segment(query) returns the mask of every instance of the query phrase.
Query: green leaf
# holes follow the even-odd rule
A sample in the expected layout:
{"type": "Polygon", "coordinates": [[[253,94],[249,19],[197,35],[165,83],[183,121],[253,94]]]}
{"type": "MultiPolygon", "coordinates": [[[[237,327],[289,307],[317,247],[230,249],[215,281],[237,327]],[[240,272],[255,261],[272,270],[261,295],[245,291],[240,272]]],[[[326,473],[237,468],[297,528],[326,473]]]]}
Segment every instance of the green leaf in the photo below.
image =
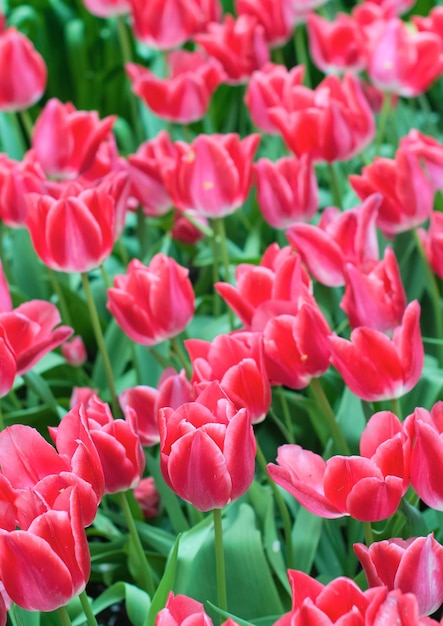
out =
{"type": "Polygon", "coordinates": [[[308,574],[311,572],[312,568],[317,552],[323,527],[323,519],[311,513],[301,506],[298,511],[292,533],[293,557],[293,562],[297,570],[300,570],[308,574]]]}
{"type": "Polygon", "coordinates": [[[159,585],[153,598],[151,604],[148,614],[145,621],[144,626],[154,626],[156,616],[160,610],[164,608],[169,594],[172,589],[174,584],[177,565],[179,543],[181,535],[178,535],[173,548],[168,558],[165,570],[159,585]]]}
{"type": "MultiPolygon", "coordinates": [[[[130,356],[130,342],[113,318],[109,324],[104,335],[106,347],[108,352],[114,377],[118,391],[123,391],[119,387],[119,377],[123,374],[130,356]]],[[[93,368],[92,379],[94,385],[101,389],[107,389],[107,379],[102,356],[98,354],[93,368]]]]}
{"type": "Polygon", "coordinates": [[[13,603],[8,613],[8,615],[13,625],[14,626],[40,626],[40,612],[35,611],[28,611],[14,604],[13,603]]]}
{"type": "MultiPolygon", "coordinates": [[[[96,616],[107,608],[123,600],[125,601],[126,611],[131,623],[135,626],[143,626],[147,611],[149,610],[150,602],[148,594],[134,585],[123,582],[117,582],[107,589],[91,603],[91,607],[93,612],[96,616]]],[[[79,626],[85,622],[85,616],[82,614],[72,621],[72,626],[79,626]]]]}

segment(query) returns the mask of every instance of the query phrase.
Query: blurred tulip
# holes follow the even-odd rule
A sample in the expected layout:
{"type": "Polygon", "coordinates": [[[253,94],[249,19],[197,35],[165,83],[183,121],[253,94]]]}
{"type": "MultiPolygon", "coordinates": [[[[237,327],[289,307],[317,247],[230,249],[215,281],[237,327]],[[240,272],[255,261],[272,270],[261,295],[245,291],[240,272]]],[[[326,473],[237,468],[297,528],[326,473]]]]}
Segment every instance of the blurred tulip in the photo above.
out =
{"type": "Polygon", "coordinates": [[[134,496],[138,503],[142,511],[144,518],[148,519],[157,516],[159,505],[159,494],[156,488],[154,480],[151,476],[147,478],[143,478],[140,482],[134,489],[134,496]]]}
{"type": "Polygon", "coordinates": [[[379,6],[389,15],[394,15],[406,13],[408,11],[412,8],[416,1],[417,0],[363,0],[368,4],[374,4],[379,6]]]}
{"type": "Polygon", "coordinates": [[[17,369],[17,374],[20,375],[30,370],[44,355],[65,342],[73,334],[73,329],[67,326],[59,326],[61,320],[59,312],[54,304],[41,300],[32,300],[22,304],[9,312],[0,313],[0,326],[4,331],[15,358],[17,369]]]}
{"type": "Polygon", "coordinates": [[[392,340],[379,331],[364,327],[360,327],[352,331],[350,341],[336,336],[330,336],[331,352],[331,362],[337,368],[350,390],[360,398],[369,402],[401,397],[416,385],[421,375],[424,359],[424,352],[419,323],[420,307],[417,301],[413,301],[407,307],[403,316],[402,325],[397,327],[394,331],[392,340]]]}
{"type": "Polygon", "coordinates": [[[12,347],[10,344],[5,330],[0,324],[0,398],[6,395],[12,389],[17,371],[17,366],[14,352],[12,347]]]}
{"type": "Polygon", "coordinates": [[[443,279],[443,214],[434,210],[430,217],[430,222],[428,230],[423,229],[419,229],[419,235],[423,245],[427,259],[432,269],[439,277],[443,279]]]}
{"type": "Polygon", "coordinates": [[[300,256],[312,276],[319,282],[328,286],[342,286],[345,282],[345,267],[348,262],[358,268],[363,267],[370,263],[378,260],[379,252],[376,228],[375,224],[379,207],[382,199],[380,194],[373,194],[366,199],[361,206],[343,212],[335,207],[328,207],[322,212],[317,226],[310,224],[294,224],[286,231],[286,236],[293,247],[300,256]]]}
{"type": "Polygon", "coordinates": [[[411,16],[411,20],[415,27],[421,32],[430,32],[436,34],[443,41],[443,6],[434,6],[426,16],[416,15],[411,16]]]}
{"type": "Polygon", "coordinates": [[[182,332],[194,315],[194,292],[186,269],[164,254],[156,254],[147,267],[135,258],[130,262],[126,274],[115,276],[113,288],[108,289],[108,301],[107,306],[124,332],[134,341],[146,345],[155,345],[182,332]]]}
{"type": "Polygon", "coordinates": [[[318,208],[318,186],[313,166],[308,155],[303,155],[300,159],[285,157],[280,159],[274,163],[267,159],[260,159],[253,167],[255,182],[257,189],[257,199],[260,210],[266,222],[277,229],[284,229],[299,221],[309,221],[314,215],[318,208]]]}
{"type": "Polygon", "coordinates": [[[90,13],[99,17],[106,18],[127,14],[130,10],[130,5],[129,0],[82,0],[85,7],[90,13]]]}
{"type": "Polygon", "coordinates": [[[248,410],[244,408],[237,410],[235,406],[217,383],[213,382],[203,390],[194,402],[185,404],[174,411],[171,407],[159,410],[160,448],[161,452],[160,463],[162,474],[169,487],[178,495],[202,511],[209,511],[215,508],[220,508],[244,494],[250,486],[254,476],[256,444],[248,410]]]}
{"type": "Polygon", "coordinates": [[[362,268],[358,268],[351,264],[347,264],[345,269],[346,283],[345,291],[340,306],[348,316],[350,325],[352,329],[363,326],[384,332],[390,332],[400,325],[407,304],[406,295],[395,254],[391,248],[387,247],[382,261],[372,263],[362,268]]]}
{"type": "Polygon", "coordinates": [[[307,20],[310,52],[315,65],[325,74],[336,73],[342,73],[346,71],[359,72],[365,68],[366,60],[365,40],[363,34],[356,21],[349,14],[340,13],[336,14],[334,20],[330,22],[314,13],[309,13],[307,20]]]}
{"type": "Polygon", "coordinates": [[[63,343],[61,347],[62,355],[71,366],[76,367],[83,365],[87,359],[87,352],[83,341],[80,336],[75,336],[71,339],[63,343]]]}
{"type": "Polygon", "coordinates": [[[190,144],[176,142],[177,154],[175,161],[166,163],[163,174],[165,183],[176,207],[182,210],[195,210],[199,215],[209,218],[220,218],[232,213],[244,203],[248,195],[252,180],[252,160],[261,137],[257,134],[252,134],[241,140],[238,134],[230,133],[223,135],[200,135],[190,144]]]}
{"type": "Polygon", "coordinates": [[[13,307],[8,282],[3,269],[2,261],[0,259],[0,314],[3,313],[12,311],[13,307]]]}
{"type": "Polygon", "coordinates": [[[375,133],[374,117],[357,78],[347,72],[341,80],[335,76],[328,76],[313,90],[301,86],[292,88],[292,101],[284,106],[277,106],[269,111],[270,120],[279,129],[288,148],[298,157],[307,152],[314,161],[326,161],[347,160],[359,153],[373,140],[375,133]]]}
{"type": "Polygon", "coordinates": [[[47,68],[42,56],[38,53],[29,39],[13,26],[2,31],[0,27],[0,66],[2,70],[0,74],[0,111],[18,111],[28,108],[39,100],[45,91],[47,80],[47,68]]]}
{"type": "Polygon", "coordinates": [[[203,118],[207,112],[211,97],[222,80],[224,75],[220,65],[216,60],[200,52],[191,52],[184,50],[168,53],[167,60],[170,70],[170,75],[164,79],[159,78],[152,72],[139,65],[128,63],[125,67],[132,84],[132,89],[155,114],[168,121],[183,124],[189,124],[203,118]]]}
{"type": "Polygon", "coordinates": [[[279,130],[269,118],[269,110],[278,106],[285,106],[286,102],[291,100],[291,89],[302,84],[304,73],[304,66],[299,65],[289,70],[286,67],[272,63],[266,63],[262,68],[253,72],[247,84],[245,96],[245,103],[254,124],[261,130],[269,134],[278,134],[279,130]]]}
{"type": "Polygon", "coordinates": [[[65,605],[75,596],[84,590],[90,574],[90,560],[89,549],[83,525],[79,500],[76,490],[70,491],[69,509],[65,511],[50,510],[37,517],[26,530],[0,531],[0,576],[7,594],[17,605],[29,611],[52,611],[65,605]]]}
{"type": "Polygon", "coordinates": [[[0,154],[0,219],[7,225],[13,228],[23,226],[26,220],[28,210],[25,198],[25,194],[31,192],[42,192],[46,181],[44,172],[38,162],[34,151],[31,150],[26,153],[22,161],[16,161],[3,154],[0,154]]]}
{"type": "Polygon", "coordinates": [[[407,136],[401,138],[400,143],[400,147],[414,154],[419,160],[429,178],[434,191],[439,190],[443,192],[443,144],[431,136],[425,135],[416,129],[411,129],[407,136]]]}
{"type": "Polygon", "coordinates": [[[374,193],[381,193],[382,201],[378,211],[378,215],[376,223],[386,237],[391,238],[398,233],[409,230],[423,223],[430,215],[433,206],[434,196],[432,187],[426,175],[423,171],[418,156],[404,148],[399,148],[395,155],[395,160],[377,156],[372,164],[363,167],[361,175],[349,175],[349,181],[356,194],[362,201],[374,193]]]}
{"type": "Polygon", "coordinates": [[[206,383],[216,380],[239,411],[243,407],[248,409],[253,424],[258,423],[264,420],[271,404],[271,391],[266,372],[264,358],[262,334],[243,331],[239,331],[226,335],[218,335],[211,342],[197,339],[190,339],[185,341],[185,346],[191,360],[193,368],[192,383],[206,383]]]}
{"type": "Polygon", "coordinates": [[[115,237],[115,199],[101,188],[83,190],[77,195],[68,195],[57,200],[47,195],[27,194],[28,210],[26,224],[29,230],[34,248],[40,259],[49,267],[57,271],[72,272],[86,272],[99,266],[111,254],[115,237]]]}
{"type": "Polygon", "coordinates": [[[287,0],[236,0],[235,4],[237,15],[249,15],[255,17],[264,28],[266,40],[270,47],[281,47],[289,40],[293,33],[295,21],[291,5],[287,0]]]}
{"type": "Polygon", "coordinates": [[[74,178],[89,168],[93,162],[95,154],[101,143],[108,137],[115,120],[115,116],[110,116],[100,120],[97,111],[79,111],[70,103],[64,104],[55,98],[51,98],[46,104],[35,124],[32,137],[32,146],[42,167],[48,175],[59,178],[74,178]],[[59,141],[62,136],[64,141],[59,141]]]}
{"type": "Polygon", "coordinates": [[[194,39],[197,44],[204,48],[209,55],[216,58],[220,63],[226,75],[225,82],[232,85],[247,83],[252,72],[260,68],[270,60],[270,56],[264,28],[255,18],[249,15],[240,15],[237,19],[227,13],[223,24],[211,23],[207,27],[206,32],[196,35],[194,39]]]}
{"type": "Polygon", "coordinates": [[[197,33],[205,29],[206,25],[210,22],[219,20],[221,16],[221,7],[218,0],[163,0],[155,0],[148,2],[144,0],[129,0],[131,7],[131,12],[133,20],[134,36],[140,41],[152,49],[169,50],[180,46],[187,41],[197,33]]]}
{"type": "Polygon", "coordinates": [[[179,210],[174,210],[173,215],[173,226],[170,232],[171,239],[190,245],[194,245],[205,237],[203,230],[209,228],[209,222],[204,216],[198,215],[195,211],[187,210],[186,212],[179,210]],[[202,227],[200,229],[197,224],[202,227]]]}
{"type": "Polygon", "coordinates": [[[370,587],[386,585],[389,590],[400,589],[402,593],[411,593],[417,596],[419,615],[428,615],[436,611],[443,602],[443,583],[441,583],[443,576],[443,547],[434,538],[432,533],[425,537],[417,537],[405,540],[395,538],[373,543],[368,547],[360,543],[354,544],[354,551],[363,568],[370,587]]]}
{"type": "Polygon", "coordinates": [[[69,408],[71,409],[75,406],[81,402],[85,403],[89,400],[91,396],[98,394],[98,390],[93,388],[87,387],[74,387],[71,395],[69,408]]]}
{"type": "Polygon", "coordinates": [[[315,304],[311,291],[311,283],[308,275],[302,266],[300,257],[294,254],[288,245],[282,249],[275,243],[269,246],[264,253],[259,265],[245,264],[239,264],[236,268],[236,286],[221,282],[215,284],[215,289],[233,310],[240,319],[246,330],[255,331],[263,331],[268,321],[277,315],[290,314],[295,314],[303,302],[315,304]]]}

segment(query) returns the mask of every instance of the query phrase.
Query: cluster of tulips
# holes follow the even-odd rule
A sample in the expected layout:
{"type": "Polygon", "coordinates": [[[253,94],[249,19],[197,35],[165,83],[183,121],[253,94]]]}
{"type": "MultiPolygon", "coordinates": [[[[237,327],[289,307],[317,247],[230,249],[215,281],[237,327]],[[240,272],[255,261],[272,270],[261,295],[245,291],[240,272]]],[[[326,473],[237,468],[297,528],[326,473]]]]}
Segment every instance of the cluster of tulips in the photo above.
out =
{"type": "Polygon", "coordinates": [[[47,62],[36,44],[14,25],[24,5],[6,7],[0,17],[0,512],[0,624],[33,625],[36,611],[43,626],[52,623],[48,612],[58,611],[62,624],[97,626],[97,616],[107,605],[123,602],[133,626],[196,624],[307,626],[429,626],[443,623],[439,611],[443,601],[443,435],[443,318],[440,293],[443,276],[443,147],[437,95],[443,71],[443,8],[415,16],[412,0],[367,0],[336,14],[325,0],[236,0],[229,10],[217,0],[53,0],[46,9],[86,23],[116,29],[115,48],[127,87],[125,117],[80,108],[51,92],[47,62]],[[396,136],[396,119],[405,113],[418,122],[396,136]],[[259,591],[249,603],[248,577],[259,591]],[[129,145],[120,129],[132,126],[129,145]]]}

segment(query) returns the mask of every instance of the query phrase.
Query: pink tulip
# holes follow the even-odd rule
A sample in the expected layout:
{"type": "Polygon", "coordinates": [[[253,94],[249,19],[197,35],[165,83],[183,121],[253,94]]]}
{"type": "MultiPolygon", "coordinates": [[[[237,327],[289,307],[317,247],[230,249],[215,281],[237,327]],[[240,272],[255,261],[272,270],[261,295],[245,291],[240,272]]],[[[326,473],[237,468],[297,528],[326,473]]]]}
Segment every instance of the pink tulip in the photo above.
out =
{"type": "Polygon", "coordinates": [[[35,152],[31,150],[26,153],[22,161],[18,162],[4,155],[0,155],[0,217],[4,223],[11,227],[20,227],[25,223],[28,210],[25,195],[26,193],[35,192],[42,192],[46,181],[44,172],[37,160],[35,152]]]}
{"type": "Polygon", "coordinates": [[[159,410],[160,447],[161,453],[160,461],[162,474],[166,482],[175,493],[202,511],[223,507],[231,501],[243,495],[249,488],[254,476],[256,444],[249,414],[245,408],[238,410],[218,384],[213,382],[191,403],[184,404],[175,411],[170,407],[159,410]]]}
{"type": "Polygon", "coordinates": [[[236,0],[236,15],[250,15],[256,18],[258,23],[262,25],[265,31],[266,40],[270,47],[280,47],[286,43],[293,33],[295,21],[291,5],[288,0],[236,0]]]}
{"type": "Polygon", "coordinates": [[[182,332],[194,315],[194,292],[186,269],[164,254],[156,254],[147,267],[136,259],[132,260],[125,275],[119,275],[114,278],[114,288],[108,289],[108,307],[119,325],[132,340],[145,345],[155,345],[182,332]]]}
{"type": "Polygon", "coordinates": [[[61,347],[62,353],[67,362],[71,365],[75,367],[81,366],[86,362],[87,358],[87,353],[86,348],[82,339],[80,336],[76,336],[69,340],[65,342],[61,347]]]}
{"type": "Polygon", "coordinates": [[[142,478],[138,485],[134,489],[134,496],[142,511],[144,518],[148,519],[157,516],[159,508],[159,501],[160,497],[152,477],[142,478]]]}
{"type": "Polygon", "coordinates": [[[423,229],[419,229],[419,235],[423,245],[427,259],[434,272],[441,278],[443,278],[443,214],[434,210],[430,216],[430,222],[428,230],[423,229]]]}
{"type": "Polygon", "coordinates": [[[159,612],[156,617],[155,626],[181,626],[185,624],[197,624],[200,626],[213,626],[213,622],[205,612],[203,604],[189,597],[180,594],[176,595],[172,592],[170,592],[167,600],[166,607],[159,612]]]}
{"type": "Polygon", "coordinates": [[[409,133],[400,140],[400,147],[412,152],[420,161],[430,181],[434,191],[438,190],[443,191],[443,145],[436,139],[430,136],[425,135],[416,129],[411,129],[409,133]]]}
{"type": "Polygon", "coordinates": [[[130,9],[130,4],[128,0],[82,0],[87,10],[94,15],[103,18],[107,18],[119,15],[123,15],[129,13],[130,9]]]}

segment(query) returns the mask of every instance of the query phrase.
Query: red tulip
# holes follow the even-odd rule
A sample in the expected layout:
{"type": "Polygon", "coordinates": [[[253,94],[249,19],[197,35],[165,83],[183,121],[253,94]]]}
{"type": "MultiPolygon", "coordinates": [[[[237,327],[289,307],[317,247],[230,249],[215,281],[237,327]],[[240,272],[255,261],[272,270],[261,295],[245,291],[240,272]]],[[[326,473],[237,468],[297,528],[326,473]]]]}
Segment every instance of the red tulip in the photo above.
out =
{"type": "Polygon", "coordinates": [[[29,107],[39,100],[45,91],[47,79],[47,70],[44,60],[34,47],[31,41],[14,27],[3,30],[0,27],[0,66],[2,70],[0,77],[0,111],[19,111],[29,107]]]}
{"type": "Polygon", "coordinates": [[[437,610],[443,602],[443,585],[441,581],[443,577],[443,547],[434,538],[432,533],[425,537],[417,537],[405,540],[395,538],[373,543],[368,547],[360,543],[354,544],[354,550],[365,572],[368,583],[370,587],[386,585],[389,590],[400,589],[402,593],[412,593],[417,597],[419,613],[421,616],[430,614],[437,610]]]}
{"type": "Polygon", "coordinates": [[[410,10],[415,3],[415,0],[365,0],[365,4],[373,4],[381,7],[385,11],[387,15],[391,15],[402,14],[410,10]]]}
{"type": "Polygon", "coordinates": [[[47,174],[54,177],[67,178],[73,178],[85,172],[92,164],[96,153],[100,145],[108,136],[115,120],[114,116],[107,117],[100,121],[96,111],[79,111],[70,103],[64,104],[55,98],[51,98],[46,104],[35,124],[32,137],[32,145],[39,161],[47,174]],[[64,141],[59,141],[62,136],[64,141]]]}
{"type": "Polygon", "coordinates": [[[211,98],[224,76],[222,69],[216,60],[200,52],[191,52],[182,50],[169,53],[167,60],[170,70],[170,75],[164,79],[159,78],[152,72],[139,65],[132,63],[126,64],[126,71],[131,81],[133,90],[156,115],[165,120],[182,124],[188,124],[203,118],[207,112],[211,98]]]}
{"type": "Polygon", "coordinates": [[[263,26],[253,17],[249,15],[241,15],[236,19],[227,13],[223,24],[211,23],[207,26],[206,32],[195,36],[195,42],[205,49],[208,54],[216,58],[221,64],[226,75],[225,81],[229,84],[239,84],[247,82],[252,72],[262,67],[270,60],[268,46],[263,26]]]}
{"type": "Polygon", "coordinates": [[[387,247],[382,261],[372,263],[362,268],[358,268],[351,264],[347,264],[345,269],[346,281],[345,293],[340,304],[341,308],[347,313],[350,325],[352,329],[363,326],[384,332],[390,332],[400,325],[407,303],[405,290],[403,285],[397,260],[395,254],[391,248],[387,247]]]}
{"type": "Polygon", "coordinates": [[[159,494],[156,488],[154,480],[152,477],[142,478],[138,485],[134,489],[134,496],[142,511],[144,518],[148,519],[157,516],[159,508],[159,494]]]}
{"type": "Polygon", "coordinates": [[[90,574],[90,559],[88,545],[82,519],[79,499],[75,488],[70,492],[69,509],[65,511],[49,510],[34,519],[27,530],[0,531],[0,576],[7,594],[18,606],[30,611],[52,611],[65,605],[75,596],[84,590],[90,574]]]}
{"type": "Polygon", "coordinates": [[[278,229],[284,229],[299,221],[309,221],[314,215],[318,208],[318,186],[313,166],[308,155],[303,155],[300,159],[285,157],[274,163],[267,159],[260,159],[253,167],[257,189],[257,198],[260,210],[266,222],[278,229]]]}
{"type": "Polygon", "coordinates": [[[205,237],[204,229],[209,227],[209,223],[206,217],[202,216],[191,210],[184,212],[176,208],[173,213],[173,226],[170,232],[171,239],[190,245],[194,245],[205,237]]]}
{"type": "Polygon", "coordinates": [[[435,33],[443,42],[443,7],[439,6],[434,6],[429,12],[427,16],[423,16],[415,15],[411,16],[411,20],[414,25],[421,32],[428,32],[435,33]]]}
{"type": "Polygon", "coordinates": [[[329,338],[332,354],[331,361],[341,374],[346,384],[355,395],[367,401],[376,401],[401,397],[416,385],[423,369],[424,354],[419,323],[420,307],[417,301],[413,301],[407,307],[403,316],[402,325],[395,328],[392,340],[379,331],[364,327],[356,328],[351,334],[350,341],[333,335],[329,338]]]}
{"type": "Polygon", "coordinates": [[[218,0],[163,0],[155,0],[148,2],[144,0],[130,0],[131,10],[135,37],[149,47],[156,49],[167,50],[181,46],[195,34],[205,29],[206,25],[210,22],[219,20],[221,15],[221,7],[218,0]]]}
{"type": "Polygon", "coordinates": [[[213,622],[205,612],[203,604],[187,596],[178,594],[174,596],[174,592],[170,592],[167,600],[166,607],[159,612],[156,617],[155,626],[181,626],[187,624],[198,624],[198,626],[213,626],[213,622]]]}
{"type": "Polygon", "coordinates": [[[380,193],[383,199],[378,212],[377,225],[388,238],[392,238],[395,234],[409,230],[423,223],[429,216],[433,207],[434,193],[428,178],[422,169],[418,156],[404,148],[399,148],[395,155],[395,160],[377,156],[373,163],[362,168],[362,175],[349,175],[349,183],[362,201],[375,193],[380,193]]]}
{"type": "Polygon", "coordinates": [[[331,23],[315,13],[309,13],[307,21],[310,51],[312,58],[316,66],[326,74],[349,71],[358,72],[364,69],[366,64],[365,43],[364,35],[357,22],[349,15],[339,12],[331,23]]]}
{"type": "Polygon", "coordinates": [[[430,216],[430,222],[428,230],[422,229],[419,230],[419,235],[423,245],[427,259],[434,272],[441,278],[443,278],[443,214],[434,210],[430,216]]]}
{"type": "Polygon", "coordinates": [[[164,408],[159,411],[159,418],[161,461],[161,471],[166,482],[175,493],[202,511],[208,511],[215,508],[221,508],[247,491],[254,477],[256,444],[249,414],[245,408],[238,410],[216,382],[212,382],[198,397],[195,402],[184,404],[175,411],[171,408],[164,408]]]}
{"type": "Polygon", "coordinates": [[[87,359],[87,352],[83,341],[80,336],[76,336],[62,344],[61,348],[62,354],[68,363],[73,366],[76,367],[83,365],[87,359]]]}
{"type": "Polygon", "coordinates": [[[341,82],[336,76],[328,76],[313,91],[302,86],[293,88],[292,101],[287,108],[279,105],[269,111],[271,122],[279,129],[288,148],[297,156],[307,153],[316,161],[326,161],[347,160],[362,151],[373,139],[375,132],[374,118],[359,82],[353,75],[347,73],[341,82]]]}
{"type": "Polygon", "coordinates": [[[232,213],[244,203],[248,195],[252,179],[252,160],[261,137],[257,134],[249,135],[243,140],[236,133],[221,135],[199,135],[190,145],[177,141],[177,155],[175,161],[166,163],[163,174],[166,186],[177,208],[184,210],[195,210],[199,215],[209,218],[223,217],[232,213]]]}
{"type": "Polygon", "coordinates": [[[443,191],[443,145],[433,137],[425,135],[416,129],[411,129],[407,136],[403,137],[400,141],[400,147],[413,153],[419,160],[428,176],[434,191],[438,190],[443,191]]]}
{"type": "Polygon", "coordinates": [[[147,267],[136,259],[132,260],[125,275],[119,275],[114,278],[114,288],[108,289],[108,308],[115,317],[117,322],[127,335],[136,342],[146,345],[155,345],[182,332],[194,315],[194,292],[186,269],[164,254],[156,254],[147,267]]]}
{"type": "Polygon", "coordinates": [[[265,31],[266,40],[271,47],[280,47],[286,43],[293,33],[295,21],[292,9],[291,4],[288,0],[236,0],[235,4],[237,15],[250,15],[256,18],[258,23],[262,25],[265,31]]]}
{"type": "Polygon", "coordinates": [[[35,152],[31,150],[26,153],[22,161],[18,162],[4,155],[0,155],[0,217],[3,222],[9,226],[13,227],[20,227],[25,223],[28,210],[25,198],[25,194],[31,192],[40,192],[44,189],[45,176],[43,171],[36,158],[35,152]]]}
{"type": "Polygon", "coordinates": [[[398,589],[390,591],[385,587],[378,587],[379,592],[371,603],[366,612],[365,626],[386,626],[386,624],[394,624],[397,626],[438,626],[442,623],[426,617],[422,618],[419,614],[418,603],[416,596],[411,593],[404,594],[398,589]]]}
{"type": "Polygon", "coordinates": [[[86,272],[99,266],[111,254],[115,238],[116,203],[113,197],[102,189],[97,188],[84,190],[77,195],[67,195],[57,200],[48,195],[28,194],[28,214],[26,222],[36,254],[47,266],[55,270],[67,272],[86,272]]]}
{"type": "Polygon", "coordinates": [[[0,261],[0,313],[9,312],[13,309],[12,301],[7,280],[4,272],[1,260],[0,261]]]}
{"type": "Polygon", "coordinates": [[[0,397],[2,397],[8,393],[12,389],[17,371],[17,365],[13,349],[9,341],[5,330],[0,324],[0,397]]]}
{"type": "Polygon", "coordinates": [[[266,372],[264,359],[262,333],[255,333],[238,331],[227,335],[218,335],[212,342],[196,339],[185,340],[185,346],[190,356],[193,368],[193,383],[208,383],[215,380],[219,382],[223,390],[238,409],[246,407],[250,414],[252,424],[258,423],[264,420],[269,409],[271,401],[271,391],[266,372]]]}
{"type": "Polygon", "coordinates": [[[104,18],[107,18],[119,15],[123,15],[129,13],[130,9],[130,5],[129,0],[83,0],[83,3],[88,11],[94,15],[104,18]]]}

